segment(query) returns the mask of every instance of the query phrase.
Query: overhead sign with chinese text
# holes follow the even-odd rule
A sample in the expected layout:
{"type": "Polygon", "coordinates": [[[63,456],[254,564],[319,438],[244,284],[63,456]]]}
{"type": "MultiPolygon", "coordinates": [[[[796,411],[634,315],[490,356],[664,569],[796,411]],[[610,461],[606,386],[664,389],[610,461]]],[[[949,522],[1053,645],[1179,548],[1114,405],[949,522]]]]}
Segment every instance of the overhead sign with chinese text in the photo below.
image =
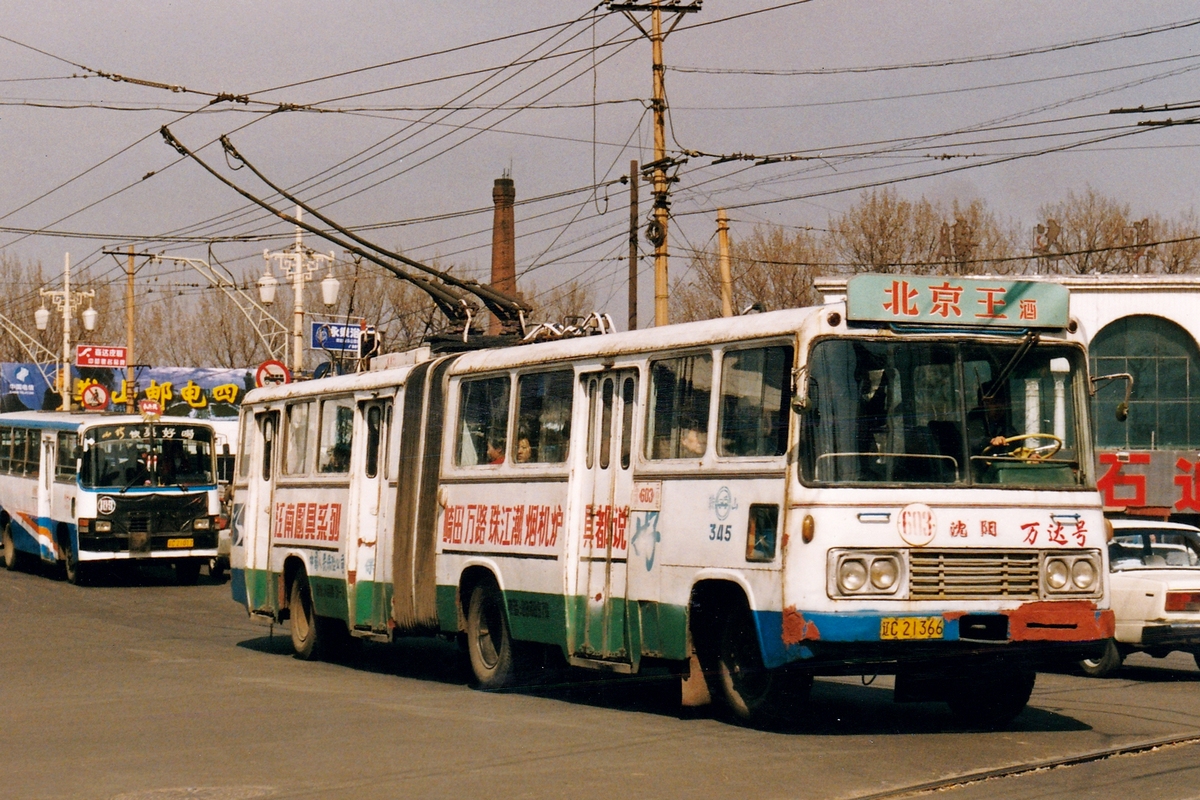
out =
{"type": "Polygon", "coordinates": [[[315,322],[311,322],[310,339],[311,348],[315,350],[347,351],[357,352],[361,327],[359,323],[315,322]]]}
{"type": "Polygon", "coordinates": [[[125,347],[113,346],[102,346],[79,344],[76,348],[75,364],[79,367],[106,367],[123,368],[127,366],[127,352],[125,347]]]}
{"type": "Polygon", "coordinates": [[[1052,282],[939,276],[906,276],[870,273],[853,276],[847,284],[847,318],[851,321],[955,326],[959,327],[1066,328],[1069,320],[1069,293],[1065,286],[1052,282]]]}

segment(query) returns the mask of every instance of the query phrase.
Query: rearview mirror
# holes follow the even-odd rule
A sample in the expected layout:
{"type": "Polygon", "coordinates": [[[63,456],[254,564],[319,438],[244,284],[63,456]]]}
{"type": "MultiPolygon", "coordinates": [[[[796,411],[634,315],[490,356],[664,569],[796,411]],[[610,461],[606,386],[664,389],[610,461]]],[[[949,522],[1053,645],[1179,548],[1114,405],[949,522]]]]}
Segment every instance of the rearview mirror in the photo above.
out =
{"type": "Polygon", "coordinates": [[[1101,383],[1116,380],[1124,380],[1126,384],[1123,401],[1118,403],[1115,410],[1115,416],[1118,422],[1125,422],[1128,417],[1129,404],[1134,383],[1134,377],[1129,373],[1116,373],[1107,375],[1091,377],[1091,394],[1095,395],[1101,383]]]}

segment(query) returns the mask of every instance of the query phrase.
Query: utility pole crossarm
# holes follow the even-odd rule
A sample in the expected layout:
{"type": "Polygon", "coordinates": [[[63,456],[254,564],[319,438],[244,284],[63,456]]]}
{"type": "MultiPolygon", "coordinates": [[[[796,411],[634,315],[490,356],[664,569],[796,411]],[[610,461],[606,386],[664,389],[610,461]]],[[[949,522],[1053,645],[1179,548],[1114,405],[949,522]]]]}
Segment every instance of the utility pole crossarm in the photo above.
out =
{"type": "Polygon", "coordinates": [[[11,335],[22,349],[30,358],[46,383],[48,388],[54,388],[54,384],[51,380],[44,367],[45,362],[56,363],[60,355],[49,349],[9,318],[0,313],[0,328],[11,335]]]}

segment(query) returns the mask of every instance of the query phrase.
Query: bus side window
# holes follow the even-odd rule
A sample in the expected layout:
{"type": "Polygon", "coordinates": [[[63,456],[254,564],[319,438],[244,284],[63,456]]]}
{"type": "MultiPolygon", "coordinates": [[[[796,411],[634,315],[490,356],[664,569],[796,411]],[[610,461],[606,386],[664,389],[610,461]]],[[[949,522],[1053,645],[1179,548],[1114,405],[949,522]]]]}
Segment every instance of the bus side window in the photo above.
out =
{"type": "Polygon", "coordinates": [[[573,373],[569,371],[521,375],[518,379],[517,436],[512,459],[517,463],[563,463],[567,460],[573,392],[573,373]]]}
{"type": "Polygon", "coordinates": [[[12,431],[12,450],[9,471],[15,474],[22,474],[25,467],[25,455],[27,438],[25,429],[15,428],[12,431]]]}
{"type": "Polygon", "coordinates": [[[250,433],[254,426],[249,411],[243,413],[239,423],[239,440],[237,460],[238,464],[238,476],[244,479],[248,478],[250,473],[250,433]]]}
{"type": "Polygon", "coordinates": [[[457,430],[456,463],[459,467],[503,463],[506,448],[510,381],[508,377],[491,378],[461,381],[460,396],[457,430]]]}
{"type": "Polygon", "coordinates": [[[321,418],[318,472],[325,474],[344,474],[349,472],[354,410],[353,398],[337,398],[321,402],[321,418]]]}
{"type": "Polygon", "coordinates": [[[262,419],[261,424],[263,444],[262,452],[263,456],[262,465],[262,481],[271,481],[271,469],[275,436],[275,416],[271,414],[265,414],[262,419]]]}
{"type": "Polygon", "coordinates": [[[652,459],[700,458],[706,449],[708,436],[708,417],[712,387],[712,356],[708,353],[653,362],[651,366],[650,398],[647,419],[646,457],[652,459]]]}
{"type": "Polygon", "coordinates": [[[12,429],[7,427],[0,428],[0,470],[10,470],[10,460],[12,444],[12,429]]]}
{"type": "Polygon", "coordinates": [[[309,422],[311,402],[289,405],[286,409],[285,440],[284,447],[285,453],[283,471],[284,475],[302,475],[308,471],[308,442],[309,422]]]}
{"type": "Polygon", "coordinates": [[[742,351],[726,351],[722,363],[720,406],[720,436],[716,446],[721,456],[745,457],[781,456],[786,452],[790,399],[790,379],[794,350],[789,346],[774,346],[742,351]]]}
{"type": "Polygon", "coordinates": [[[57,451],[55,477],[58,481],[74,482],[76,475],[76,459],[75,452],[78,441],[78,434],[59,431],[57,438],[57,451]]]}
{"type": "Polygon", "coordinates": [[[366,473],[367,478],[375,478],[378,474],[379,459],[382,430],[382,412],[379,405],[371,405],[367,408],[366,419],[367,432],[366,473]]]}
{"type": "Polygon", "coordinates": [[[31,429],[27,431],[26,465],[25,472],[26,475],[38,476],[40,472],[41,438],[41,431],[36,429],[31,429]]]}

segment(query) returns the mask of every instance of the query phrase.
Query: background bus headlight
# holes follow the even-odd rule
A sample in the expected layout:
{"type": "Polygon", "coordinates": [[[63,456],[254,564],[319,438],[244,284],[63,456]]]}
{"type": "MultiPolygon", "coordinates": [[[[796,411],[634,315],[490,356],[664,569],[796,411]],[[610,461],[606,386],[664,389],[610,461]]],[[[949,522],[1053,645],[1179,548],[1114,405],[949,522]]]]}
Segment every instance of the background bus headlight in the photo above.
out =
{"type": "Polygon", "coordinates": [[[886,591],[891,589],[895,584],[899,574],[899,566],[896,559],[887,556],[875,558],[871,563],[869,572],[871,585],[877,589],[886,591]]]}
{"type": "Polygon", "coordinates": [[[1088,559],[1079,559],[1073,564],[1071,572],[1072,583],[1080,590],[1087,591],[1093,587],[1097,576],[1095,568],[1088,559]]]}
{"type": "Polygon", "coordinates": [[[839,569],[838,581],[842,590],[848,593],[854,593],[863,587],[867,580],[867,570],[865,564],[860,560],[855,559],[843,561],[839,569]]]}
{"type": "Polygon", "coordinates": [[[1046,580],[1049,587],[1055,590],[1061,590],[1066,586],[1069,578],[1069,569],[1065,561],[1059,559],[1055,559],[1047,562],[1046,567],[1046,580]]]}

